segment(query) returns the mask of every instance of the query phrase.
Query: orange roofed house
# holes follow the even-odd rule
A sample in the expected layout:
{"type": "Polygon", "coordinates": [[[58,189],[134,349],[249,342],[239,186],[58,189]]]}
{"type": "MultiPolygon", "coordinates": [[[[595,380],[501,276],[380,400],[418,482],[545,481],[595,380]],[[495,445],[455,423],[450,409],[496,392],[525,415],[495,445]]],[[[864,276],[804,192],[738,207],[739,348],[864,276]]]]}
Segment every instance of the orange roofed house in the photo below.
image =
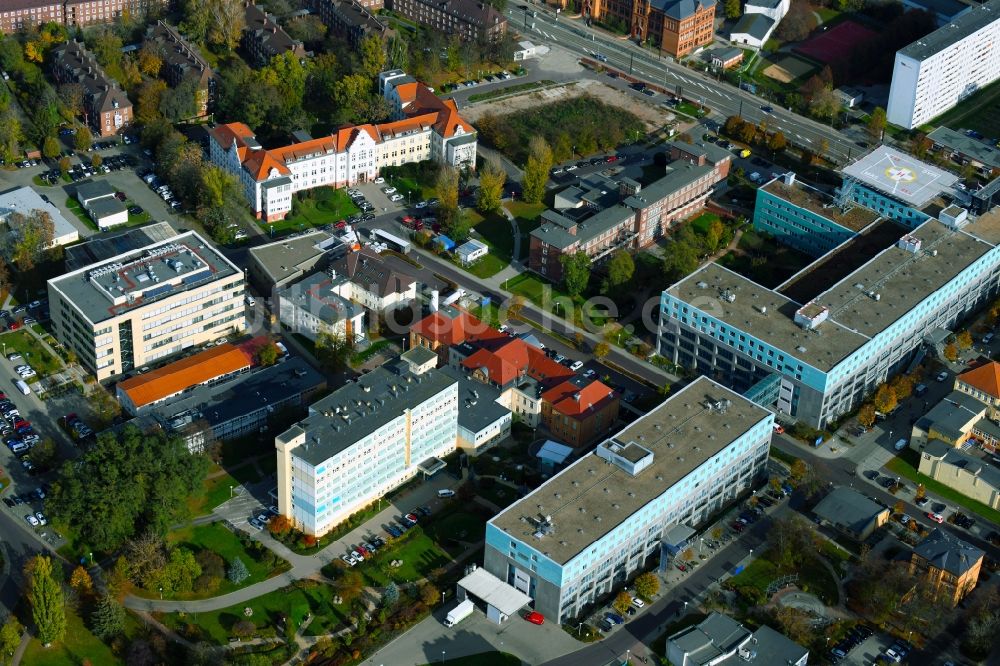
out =
{"type": "Polygon", "coordinates": [[[117,384],[117,397],[123,408],[134,416],[141,415],[159,403],[197,387],[213,384],[249,370],[252,364],[249,355],[240,348],[228,343],[210,348],[147,373],[134,376],[117,384]]]}
{"type": "Polygon", "coordinates": [[[446,307],[429,315],[412,326],[410,333],[410,347],[426,347],[438,354],[439,361],[482,383],[491,385],[500,391],[499,402],[530,427],[545,425],[557,439],[573,446],[581,446],[606,433],[616,422],[620,404],[620,398],[611,388],[596,380],[585,379],[572,370],[548,357],[543,350],[526,341],[491,328],[472,315],[453,307],[446,307]]]}
{"type": "Polygon", "coordinates": [[[219,125],[210,132],[210,155],[213,163],[237,175],[240,179],[252,210],[259,219],[274,221],[282,219],[290,212],[293,192],[324,186],[342,187],[373,180],[384,167],[429,160],[458,167],[475,168],[477,141],[474,127],[460,116],[454,101],[440,99],[428,88],[400,70],[390,70],[379,74],[379,89],[393,110],[393,120],[387,123],[342,127],[329,136],[301,141],[280,148],[264,149],[256,139],[251,129],[242,123],[219,125]]]}
{"type": "Polygon", "coordinates": [[[955,380],[955,390],[969,395],[988,406],[987,417],[994,421],[1000,421],[1000,363],[992,361],[958,375],[955,380]]]}

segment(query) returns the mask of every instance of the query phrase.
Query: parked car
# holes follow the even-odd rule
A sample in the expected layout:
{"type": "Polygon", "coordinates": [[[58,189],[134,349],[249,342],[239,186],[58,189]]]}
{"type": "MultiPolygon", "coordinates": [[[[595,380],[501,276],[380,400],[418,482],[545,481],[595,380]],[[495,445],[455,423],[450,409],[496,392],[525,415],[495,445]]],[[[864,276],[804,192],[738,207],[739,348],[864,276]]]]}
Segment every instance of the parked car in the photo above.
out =
{"type": "Polygon", "coordinates": [[[525,615],[525,619],[529,622],[536,625],[540,625],[544,624],[544,616],[540,613],[536,611],[531,611],[525,615]]]}
{"type": "Polygon", "coordinates": [[[605,614],[604,618],[610,622],[616,625],[620,625],[624,624],[624,618],[620,615],[610,612],[605,614]]]}

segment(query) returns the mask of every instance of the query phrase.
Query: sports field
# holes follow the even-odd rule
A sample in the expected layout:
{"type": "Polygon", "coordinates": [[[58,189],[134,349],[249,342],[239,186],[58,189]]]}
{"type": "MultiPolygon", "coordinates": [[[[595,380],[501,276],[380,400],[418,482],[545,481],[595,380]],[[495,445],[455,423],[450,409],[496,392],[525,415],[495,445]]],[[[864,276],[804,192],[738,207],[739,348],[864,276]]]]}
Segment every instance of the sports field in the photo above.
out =
{"type": "Polygon", "coordinates": [[[860,44],[878,36],[876,32],[854,21],[846,20],[823,32],[818,32],[814,36],[798,46],[793,50],[807,57],[822,63],[829,64],[842,62],[848,59],[852,51],[860,44]]]}

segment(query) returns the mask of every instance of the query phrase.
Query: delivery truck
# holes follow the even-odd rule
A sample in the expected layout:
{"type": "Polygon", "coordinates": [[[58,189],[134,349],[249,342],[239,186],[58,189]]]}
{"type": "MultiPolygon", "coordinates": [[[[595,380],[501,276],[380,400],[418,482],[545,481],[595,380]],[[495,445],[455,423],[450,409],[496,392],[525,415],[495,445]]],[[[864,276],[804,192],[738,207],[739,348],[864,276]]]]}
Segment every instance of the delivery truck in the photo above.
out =
{"type": "Polygon", "coordinates": [[[475,608],[474,603],[470,600],[466,599],[459,604],[447,614],[444,625],[451,628],[472,614],[475,608]]]}

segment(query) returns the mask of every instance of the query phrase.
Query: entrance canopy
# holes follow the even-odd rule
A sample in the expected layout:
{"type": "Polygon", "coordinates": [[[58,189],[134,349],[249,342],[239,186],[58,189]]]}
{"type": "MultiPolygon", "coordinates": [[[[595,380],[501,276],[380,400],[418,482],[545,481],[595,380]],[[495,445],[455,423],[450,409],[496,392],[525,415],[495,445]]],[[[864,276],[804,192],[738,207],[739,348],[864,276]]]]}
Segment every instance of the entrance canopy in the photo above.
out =
{"type": "Polygon", "coordinates": [[[458,582],[459,588],[484,602],[506,616],[513,616],[522,608],[532,601],[530,597],[492,575],[482,568],[477,568],[458,582]]]}

